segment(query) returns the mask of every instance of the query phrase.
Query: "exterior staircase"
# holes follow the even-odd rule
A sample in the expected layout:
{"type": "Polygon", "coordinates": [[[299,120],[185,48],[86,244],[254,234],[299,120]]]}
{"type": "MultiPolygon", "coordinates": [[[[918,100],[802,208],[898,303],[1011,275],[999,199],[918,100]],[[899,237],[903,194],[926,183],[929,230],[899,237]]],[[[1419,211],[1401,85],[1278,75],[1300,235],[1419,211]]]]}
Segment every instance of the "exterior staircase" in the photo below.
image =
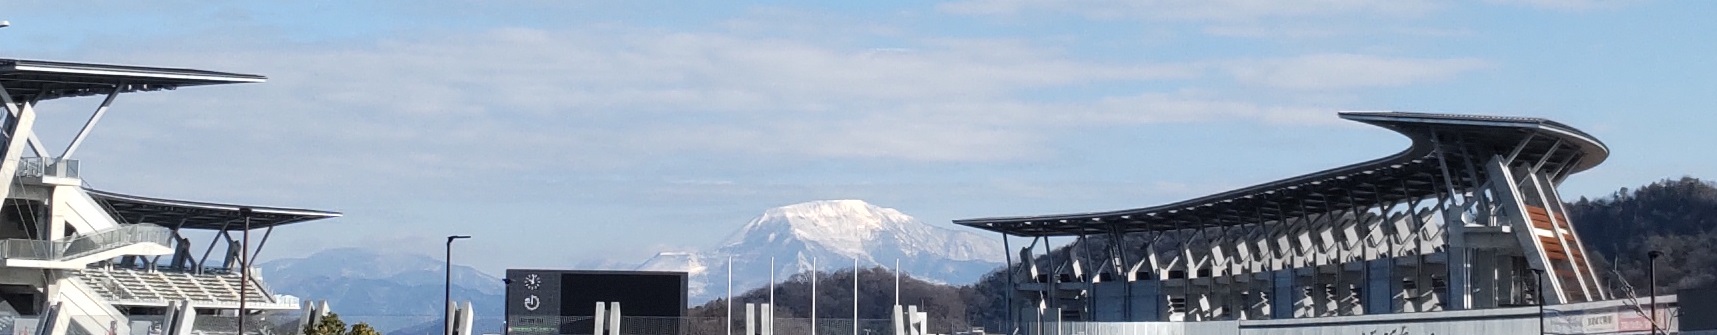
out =
{"type": "Polygon", "coordinates": [[[15,267],[81,269],[94,262],[124,255],[155,255],[168,254],[173,251],[167,247],[171,242],[171,231],[164,227],[146,224],[126,224],[115,228],[56,241],[29,239],[12,239],[0,240],[0,266],[15,267]]]}

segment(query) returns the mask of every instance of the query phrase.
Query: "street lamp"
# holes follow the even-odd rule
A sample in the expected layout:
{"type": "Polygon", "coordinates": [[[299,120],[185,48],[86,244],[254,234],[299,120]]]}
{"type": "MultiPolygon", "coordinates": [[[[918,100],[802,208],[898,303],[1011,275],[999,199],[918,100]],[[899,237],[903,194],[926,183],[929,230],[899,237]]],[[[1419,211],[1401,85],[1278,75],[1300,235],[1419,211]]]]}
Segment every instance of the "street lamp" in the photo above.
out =
{"type": "Polygon", "coordinates": [[[453,235],[447,237],[446,244],[446,265],[444,268],[445,275],[444,288],[444,299],[443,303],[444,309],[444,335],[452,335],[451,330],[452,324],[450,311],[451,299],[450,295],[451,291],[451,246],[454,241],[458,239],[466,239],[472,237],[467,235],[453,235]]]}
{"type": "Polygon", "coordinates": [[[1648,268],[1650,303],[1650,318],[1651,330],[1650,334],[1654,335],[1658,334],[1657,313],[1657,304],[1655,264],[1655,260],[1660,257],[1664,253],[1654,250],[1648,252],[1648,268]]]}
{"type": "MultiPolygon", "coordinates": [[[[246,305],[248,295],[247,288],[251,285],[249,278],[250,266],[250,261],[249,257],[250,251],[248,245],[251,226],[251,218],[253,213],[253,209],[248,207],[243,207],[239,209],[239,213],[243,221],[242,242],[239,257],[241,276],[239,294],[238,323],[237,321],[238,334],[243,335],[245,330],[245,319],[247,315],[246,305]]],[[[6,22],[0,20],[0,27],[4,27],[6,22]]]]}

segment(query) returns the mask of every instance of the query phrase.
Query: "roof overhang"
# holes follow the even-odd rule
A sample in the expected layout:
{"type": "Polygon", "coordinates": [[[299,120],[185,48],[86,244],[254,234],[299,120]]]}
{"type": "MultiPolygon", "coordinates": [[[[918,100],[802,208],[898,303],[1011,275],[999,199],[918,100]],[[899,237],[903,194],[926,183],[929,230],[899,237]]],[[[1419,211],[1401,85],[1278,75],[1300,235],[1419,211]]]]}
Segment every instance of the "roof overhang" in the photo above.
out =
{"type": "Polygon", "coordinates": [[[250,228],[257,229],[342,216],[339,212],[302,209],[224,204],[154,198],[115,193],[85,188],[84,191],[99,203],[117,220],[127,223],[148,223],[177,229],[240,230],[245,219],[241,214],[241,209],[248,208],[252,211],[250,218],[250,228]]]}
{"type": "Polygon", "coordinates": [[[1537,162],[1554,172],[1556,180],[1599,164],[1609,156],[1609,148],[1590,135],[1557,122],[1535,118],[1391,112],[1343,112],[1341,118],[1388,128],[1412,139],[1412,145],[1402,152],[1378,159],[1184,201],[1151,207],[1112,211],[1051,215],[985,218],[958,220],[954,223],[1015,236],[1071,236],[1190,229],[1271,222],[1321,213],[1429,197],[1452,186],[1462,190],[1471,189],[1486,172],[1480,167],[1493,156],[1516,154],[1519,159],[1537,162]]]}
{"type": "Polygon", "coordinates": [[[189,86],[265,82],[266,76],[187,69],[26,60],[0,59],[0,84],[15,101],[36,101],[67,97],[73,97],[106,94],[117,91],[121,93],[145,91],[168,90],[189,86]]]}

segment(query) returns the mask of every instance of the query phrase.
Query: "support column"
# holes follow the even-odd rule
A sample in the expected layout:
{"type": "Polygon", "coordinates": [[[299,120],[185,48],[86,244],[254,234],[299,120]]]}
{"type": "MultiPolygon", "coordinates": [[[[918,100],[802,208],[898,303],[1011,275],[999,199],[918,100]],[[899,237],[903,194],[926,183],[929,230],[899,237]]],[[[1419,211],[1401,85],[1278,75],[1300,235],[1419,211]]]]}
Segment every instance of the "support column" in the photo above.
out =
{"type": "Polygon", "coordinates": [[[1129,300],[1132,307],[1128,321],[1167,321],[1163,315],[1161,305],[1164,298],[1161,292],[1161,281],[1154,278],[1142,278],[1127,284],[1131,287],[1131,294],[1129,300]]]}
{"type": "Polygon", "coordinates": [[[1465,241],[1465,223],[1461,218],[1462,212],[1457,209],[1461,207],[1455,207],[1444,213],[1445,231],[1448,246],[1446,250],[1448,258],[1446,263],[1448,276],[1446,291],[1447,300],[1445,306],[1445,310],[1467,310],[1473,301],[1471,279],[1473,271],[1472,257],[1465,241]]]}
{"type": "Polygon", "coordinates": [[[1493,252],[1485,250],[1472,250],[1470,255],[1471,263],[1471,303],[1470,307],[1476,309],[1497,307],[1497,301],[1499,297],[1497,290],[1497,272],[1496,257],[1493,252]]]}
{"type": "MultiPolygon", "coordinates": [[[[4,179],[4,184],[0,186],[0,200],[8,197],[18,169],[21,163],[22,153],[32,133],[35,119],[34,102],[15,102],[4,87],[0,87],[0,102],[10,115],[4,124],[3,134],[6,138],[3,155],[3,161],[0,161],[0,179],[4,179]]],[[[45,239],[51,240],[56,238],[64,231],[51,229],[44,233],[45,239]]]]}
{"type": "Polygon", "coordinates": [[[1399,281],[1394,274],[1394,266],[1391,258],[1368,260],[1364,264],[1367,270],[1366,283],[1361,294],[1365,314],[1387,314],[1393,312],[1394,308],[1393,303],[1394,293],[1393,289],[1399,281]]]}
{"type": "Polygon", "coordinates": [[[1271,272],[1272,276],[1273,291],[1270,295],[1271,315],[1271,319],[1290,319],[1295,317],[1294,313],[1298,301],[1301,295],[1296,292],[1294,285],[1294,280],[1295,276],[1291,269],[1271,272]]]}

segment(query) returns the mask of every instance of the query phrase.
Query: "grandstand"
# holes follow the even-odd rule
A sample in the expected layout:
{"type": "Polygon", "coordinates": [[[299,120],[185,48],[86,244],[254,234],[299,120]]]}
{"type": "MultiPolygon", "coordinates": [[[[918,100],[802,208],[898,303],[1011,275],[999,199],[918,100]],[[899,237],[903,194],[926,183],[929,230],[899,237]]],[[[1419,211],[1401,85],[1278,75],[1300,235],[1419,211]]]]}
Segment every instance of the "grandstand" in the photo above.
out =
{"type": "Polygon", "coordinates": [[[1191,334],[1348,333],[1518,334],[1522,333],[1599,334],[1648,332],[1652,321],[1673,329],[1674,296],[1660,297],[1657,318],[1646,317],[1651,308],[1625,290],[1616,290],[1593,266],[1555,187],[1571,175],[1592,168],[1609,157],[1609,148],[1588,134],[1555,121],[1533,118],[1388,112],[1345,112],[1340,117],[1385,128],[1406,136],[1413,142],[1405,151],[1382,158],[1166,205],[1102,212],[957,220],[957,224],[1001,233],[1010,253],[1008,269],[1011,330],[1025,334],[1170,332],[1191,334]],[[1028,240],[1023,248],[1013,249],[1016,238],[1028,240]]]}
{"type": "MultiPolygon", "coordinates": [[[[340,216],[337,212],[212,203],[144,197],[90,189],[81,178],[81,165],[72,156],[121,93],[160,91],[196,86],[264,82],[263,76],[195,70],[9,59],[0,59],[0,100],[4,105],[0,175],[8,176],[0,194],[0,290],[0,333],[47,335],[82,334],[238,334],[237,324],[261,311],[300,309],[298,298],[274,294],[248,262],[261,250],[277,226],[340,216]],[[34,130],[38,102],[85,96],[104,98],[77,133],[68,135],[71,143],[56,154],[48,149],[34,130]],[[209,244],[197,249],[190,238],[210,238],[209,244]],[[262,237],[252,245],[249,232],[260,230],[262,237]]],[[[266,327],[255,319],[246,334],[261,333],[266,327]]]]}

